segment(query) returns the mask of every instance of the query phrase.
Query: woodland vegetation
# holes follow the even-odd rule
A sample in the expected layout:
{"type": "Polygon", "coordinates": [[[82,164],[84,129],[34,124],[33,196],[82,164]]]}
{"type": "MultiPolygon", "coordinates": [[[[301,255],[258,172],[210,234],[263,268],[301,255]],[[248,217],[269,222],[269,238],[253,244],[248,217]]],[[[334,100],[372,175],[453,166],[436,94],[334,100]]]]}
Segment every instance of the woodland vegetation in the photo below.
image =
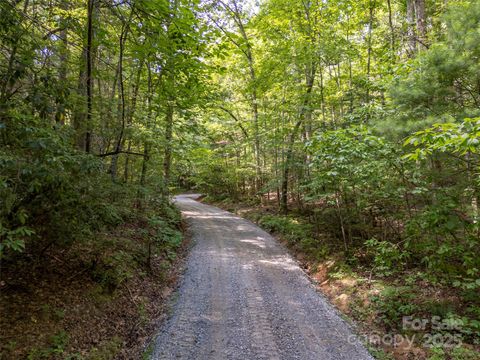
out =
{"type": "MultiPolygon", "coordinates": [[[[263,0],[258,2],[234,0],[8,0],[0,2],[0,255],[2,263],[1,292],[15,292],[15,275],[73,259],[79,263],[72,275],[81,270],[108,292],[113,292],[136,273],[149,273],[157,255],[170,262],[180,245],[179,216],[168,198],[177,191],[193,190],[207,194],[210,199],[246,203],[260,210],[253,215],[261,226],[283,235],[289,244],[316,263],[339,256],[338,270],[363,274],[385,285],[369,304],[382,328],[401,331],[401,316],[428,317],[436,314],[447,321],[461,321],[462,348],[432,347],[426,355],[433,359],[477,359],[480,336],[480,7],[479,1],[441,0],[263,0]],[[132,239],[99,236],[127,223],[147,229],[132,239]]],[[[62,357],[64,347],[49,352],[30,352],[30,358],[62,357]]],[[[14,351],[15,344],[8,343],[1,351],[14,351]]]]}

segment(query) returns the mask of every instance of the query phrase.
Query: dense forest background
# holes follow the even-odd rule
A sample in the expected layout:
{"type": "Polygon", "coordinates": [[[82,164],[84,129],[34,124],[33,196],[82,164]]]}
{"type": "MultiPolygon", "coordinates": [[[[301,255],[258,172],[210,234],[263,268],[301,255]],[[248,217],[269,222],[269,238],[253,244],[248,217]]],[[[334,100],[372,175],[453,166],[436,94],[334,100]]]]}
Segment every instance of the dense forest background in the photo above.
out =
{"type": "Polygon", "coordinates": [[[342,269],[353,269],[390,282],[376,298],[376,313],[385,328],[401,326],[402,315],[440,315],[446,319],[461,320],[464,349],[434,349],[432,357],[474,358],[473,347],[480,342],[480,225],[479,151],[480,147],[480,5],[478,1],[434,0],[343,0],[315,1],[265,0],[258,3],[233,0],[4,0],[0,5],[0,250],[5,289],[17,271],[72,256],[106,289],[116,289],[136,268],[150,269],[155,253],[167,258],[180,247],[179,216],[168,198],[176,191],[193,190],[205,193],[213,200],[228,200],[264,209],[253,216],[263,227],[285,235],[290,245],[317,263],[334,255],[341,258],[342,269]],[[151,231],[136,242],[120,242],[97,235],[127,222],[149,225],[151,231]]]}

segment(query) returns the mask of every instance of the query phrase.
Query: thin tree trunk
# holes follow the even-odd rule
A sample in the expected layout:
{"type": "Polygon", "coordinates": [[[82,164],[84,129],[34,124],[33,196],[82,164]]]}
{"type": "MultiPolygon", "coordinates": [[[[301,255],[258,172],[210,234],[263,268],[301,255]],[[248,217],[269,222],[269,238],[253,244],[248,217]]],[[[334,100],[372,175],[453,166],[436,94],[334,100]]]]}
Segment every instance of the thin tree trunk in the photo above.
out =
{"type": "MultiPolygon", "coordinates": [[[[341,74],[341,71],[340,60],[337,64],[337,68],[336,71],[337,75],[337,79],[336,84],[337,82],[337,88],[339,93],[342,93],[341,74]]],[[[343,101],[341,101],[340,100],[339,105],[340,116],[343,118],[344,114],[343,103],[343,101]]]]}
{"type": "MultiPolygon", "coordinates": [[[[10,53],[7,70],[5,77],[1,82],[0,95],[0,100],[3,105],[10,95],[9,92],[11,78],[14,72],[13,69],[16,60],[16,56],[18,49],[18,44],[22,34],[18,34],[15,40],[16,40],[14,44],[10,53]]],[[[26,15],[28,8],[29,4],[29,0],[26,0],[24,4],[23,11],[26,15]]],[[[9,6],[14,6],[10,4],[9,6]]]]}
{"type": "Polygon", "coordinates": [[[78,75],[77,92],[77,100],[73,117],[73,126],[75,130],[75,141],[77,149],[83,151],[85,150],[85,139],[86,117],[85,98],[86,100],[86,63],[87,53],[85,47],[79,60],[81,61],[80,68],[78,75]]]}
{"type": "MultiPolygon", "coordinates": [[[[148,61],[146,65],[147,67],[147,110],[148,112],[147,129],[153,121],[150,120],[153,115],[152,107],[153,87],[152,77],[151,70],[151,66],[148,61]]],[[[146,185],[146,180],[147,168],[149,159],[150,151],[150,146],[147,140],[144,143],[144,148],[142,166],[140,178],[140,186],[143,187],[146,185]]],[[[137,193],[137,200],[138,204],[141,204],[141,189],[139,189],[137,193]]],[[[138,206],[141,207],[141,205],[138,206]]]]}
{"type": "Polygon", "coordinates": [[[341,211],[340,204],[338,198],[339,197],[338,192],[335,196],[335,201],[337,210],[337,214],[339,218],[340,222],[341,229],[345,252],[349,251],[348,250],[347,242],[347,238],[345,228],[344,219],[341,211]]]}
{"type": "MultiPolygon", "coordinates": [[[[133,123],[133,119],[136,109],[137,100],[139,88],[142,69],[144,65],[144,61],[143,58],[140,62],[139,68],[136,77],[134,85],[132,97],[131,104],[129,111],[127,123],[127,127],[133,123]]],[[[127,153],[125,157],[124,174],[124,182],[128,182],[129,172],[129,167],[130,157],[127,153]]],[[[128,153],[131,149],[132,142],[131,139],[128,143],[128,153]]]]}
{"type": "Polygon", "coordinates": [[[262,173],[260,149],[259,124],[258,96],[257,79],[253,54],[250,39],[246,31],[242,20],[241,13],[236,0],[232,1],[233,8],[221,1],[220,2],[227,11],[231,12],[233,19],[237,26],[244,42],[245,47],[241,46],[242,44],[233,41],[235,45],[239,48],[246,57],[249,71],[251,89],[251,105],[253,118],[254,136],[254,154],[256,171],[255,172],[255,191],[257,192],[261,189],[262,173]]]}
{"type": "Polygon", "coordinates": [[[415,5],[414,0],[407,0],[407,15],[406,13],[407,21],[407,34],[408,40],[409,56],[413,56],[416,52],[416,40],[415,17],[415,5]]]}
{"type": "MultiPolygon", "coordinates": [[[[62,18],[60,25],[62,29],[59,36],[60,42],[59,57],[60,61],[58,78],[61,88],[57,96],[56,101],[56,107],[55,120],[57,124],[64,125],[65,123],[66,104],[67,82],[68,58],[68,39],[67,28],[65,24],[65,20],[62,18]]],[[[68,2],[64,0],[61,2],[60,6],[62,10],[67,11],[68,9],[68,2]]]]}
{"type": "Polygon", "coordinates": [[[281,198],[281,210],[284,214],[288,212],[288,194],[290,170],[292,165],[294,145],[299,130],[308,115],[307,114],[311,113],[310,105],[311,95],[315,78],[315,73],[316,67],[313,63],[308,66],[309,69],[306,73],[306,90],[304,100],[300,111],[299,118],[295,125],[293,130],[290,135],[284,164],[284,169],[281,188],[282,193],[281,198]]]}
{"type": "Polygon", "coordinates": [[[417,37],[418,49],[427,49],[426,40],[427,42],[426,35],[426,23],[425,4],[425,0],[415,0],[415,11],[416,17],[417,37]]]}
{"type": "Polygon", "coordinates": [[[303,121],[303,119],[299,119],[295,125],[293,130],[289,137],[288,146],[285,159],[284,169],[281,188],[282,195],[281,196],[281,210],[284,214],[288,212],[288,191],[289,183],[290,169],[292,164],[293,156],[293,149],[295,141],[296,136],[303,121]]]}
{"type": "Polygon", "coordinates": [[[142,166],[141,174],[140,179],[140,184],[142,187],[145,186],[146,182],[146,176],[149,157],[149,146],[148,144],[144,144],[144,148],[142,166]]]}
{"type": "Polygon", "coordinates": [[[92,120],[92,112],[93,108],[92,104],[93,84],[92,78],[93,58],[92,54],[93,46],[93,16],[95,5],[95,0],[88,0],[87,19],[87,36],[86,59],[86,94],[87,106],[86,123],[85,146],[85,152],[88,153],[91,151],[91,142],[92,120]]]}
{"type": "Polygon", "coordinates": [[[390,38],[391,56],[391,60],[393,64],[395,57],[395,31],[393,23],[392,9],[391,4],[391,0],[387,0],[388,14],[390,33],[390,38]]]}
{"type": "MultiPolygon", "coordinates": [[[[116,142],[114,150],[117,153],[112,156],[110,166],[109,172],[111,176],[112,181],[115,182],[117,181],[117,174],[119,154],[123,147],[123,136],[120,135],[116,142]]],[[[122,122],[122,91],[121,87],[122,81],[122,68],[119,63],[118,69],[118,73],[120,78],[117,84],[119,96],[117,102],[117,116],[121,125],[122,122]]],[[[122,51],[119,52],[122,53],[122,51]]]]}
{"type": "MultiPolygon", "coordinates": [[[[352,113],[353,111],[354,94],[353,83],[352,65],[352,61],[350,53],[348,53],[349,83],[349,112],[352,113]]],[[[350,42],[350,17],[348,17],[348,22],[346,38],[347,42],[350,42]]]]}
{"type": "Polygon", "coordinates": [[[326,123],[326,112],[325,107],[324,88],[323,69],[322,67],[320,70],[320,97],[321,103],[322,119],[325,126],[326,123]]]}
{"type": "MultiPolygon", "coordinates": [[[[123,67],[124,51],[125,45],[128,35],[131,17],[132,17],[133,11],[132,11],[128,20],[123,24],[119,42],[119,56],[118,71],[119,101],[119,114],[121,127],[119,137],[117,142],[115,152],[120,153],[123,147],[125,141],[124,136],[126,120],[126,109],[125,90],[123,72],[123,67]]],[[[112,181],[116,181],[117,176],[118,158],[118,153],[112,157],[111,164],[110,172],[112,179],[112,181]]]]}
{"type": "Polygon", "coordinates": [[[258,98],[257,91],[257,87],[256,82],[257,82],[252,51],[251,48],[248,37],[242,25],[240,27],[242,35],[244,39],[247,44],[247,57],[251,82],[252,86],[251,102],[253,116],[254,130],[254,154],[256,166],[256,170],[255,189],[257,192],[260,191],[261,186],[261,166],[260,149],[259,126],[258,98]]]}
{"type": "Polygon", "coordinates": [[[372,47],[372,33],[373,29],[374,11],[374,2],[370,0],[369,15],[368,35],[367,42],[367,53],[368,51],[367,58],[367,82],[366,97],[365,102],[368,104],[370,101],[370,79],[371,69],[372,47]]]}
{"type": "Polygon", "coordinates": [[[167,108],[166,117],[165,140],[165,146],[163,166],[164,180],[164,191],[167,195],[168,191],[168,187],[170,183],[171,160],[172,152],[173,123],[174,107],[172,101],[168,101],[167,108]]]}

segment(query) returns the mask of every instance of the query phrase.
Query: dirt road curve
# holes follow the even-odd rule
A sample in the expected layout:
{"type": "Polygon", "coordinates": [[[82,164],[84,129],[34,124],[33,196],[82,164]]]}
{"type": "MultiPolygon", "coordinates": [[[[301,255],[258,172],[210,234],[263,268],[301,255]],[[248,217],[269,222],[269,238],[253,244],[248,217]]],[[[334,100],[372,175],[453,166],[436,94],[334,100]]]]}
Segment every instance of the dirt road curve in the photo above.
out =
{"type": "Polygon", "coordinates": [[[187,261],[187,269],[179,289],[178,300],[174,306],[172,316],[160,332],[153,351],[153,359],[236,359],[240,360],[275,359],[320,359],[324,360],[337,359],[356,360],[373,359],[361,344],[355,341],[350,328],[337,313],[315,289],[298,265],[274,239],[252,223],[217,208],[196,202],[194,195],[176,196],[176,202],[189,223],[195,244],[187,261]]]}

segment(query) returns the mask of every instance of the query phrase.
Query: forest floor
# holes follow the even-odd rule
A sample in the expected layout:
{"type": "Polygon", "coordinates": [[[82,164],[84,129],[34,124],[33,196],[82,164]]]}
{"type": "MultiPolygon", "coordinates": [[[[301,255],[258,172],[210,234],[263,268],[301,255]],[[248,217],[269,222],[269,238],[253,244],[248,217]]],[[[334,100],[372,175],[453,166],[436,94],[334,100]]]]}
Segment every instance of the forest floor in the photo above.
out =
{"type": "MultiPolygon", "coordinates": [[[[153,257],[150,271],[137,267],[133,270],[126,267],[128,260],[120,258],[116,267],[112,265],[96,270],[91,268],[102,261],[88,257],[92,251],[89,244],[77,245],[67,250],[49,251],[41,260],[27,258],[12,265],[3,262],[0,289],[0,359],[90,359],[94,360],[121,359],[136,359],[148,356],[149,349],[146,345],[151,341],[168,310],[167,301],[177,283],[178,277],[182,270],[183,260],[188,251],[189,241],[187,236],[173,258],[162,256],[153,257]],[[121,277],[121,281],[115,289],[110,289],[111,276],[121,277]]],[[[149,228],[147,224],[134,221],[120,225],[116,229],[96,235],[106,247],[101,256],[115,259],[123,251],[128,252],[141,244],[142,231],[149,228]]],[[[95,251],[95,257],[100,253],[95,251]]]]}
{"type": "Polygon", "coordinates": [[[283,246],[267,233],[249,221],[217,208],[192,200],[193,195],[176,197],[176,203],[185,217],[192,235],[194,245],[188,258],[184,277],[179,289],[178,300],[174,307],[172,316],[161,331],[153,352],[153,359],[263,359],[342,360],[374,360],[353,334],[351,327],[343,320],[337,312],[315,288],[305,274],[283,246]]]}
{"type": "MultiPolygon", "coordinates": [[[[428,333],[428,329],[409,329],[403,331],[403,320],[399,308],[405,307],[405,300],[409,302],[412,310],[427,303],[430,311],[442,315],[452,310],[455,303],[458,307],[466,306],[459,299],[455,291],[447,287],[439,287],[417,280],[415,284],[415,297],[407,291],[404,300],[402,289],[409,289],[412,284],[408,281],[409,276],[415,277],[414,270],[407,271],[400,276],[379,277],[361,266],[346,265],[344,256],[339,252],[313,256],[291,242],[282,233],[272,232],[271,234],[292,254],[317,288],[346,318],[355,323],[357,331],[361,339],[377,360],[420,360],[431,359],[480,360],[480,347],[464,344],[458,348],[449,346],[444,350],[432,349],[432,342],[437,338],[428,333]],[[381,296],[387,289],[398,289],[399,293],[394,291],[391,298],[386,299],[381,296]]],[[[263,216],[278,216],[278,209],[275,199],[265,200],[262,205],[238,202],[234,202],[230,200],[218,201],[206,198],[205,202],[212,204],[258,224],[258,220],[263,216]]],[[[433,316],[427,311],[424,316],[429,322],[433,316]]],[[[447,331],[447,342],[451,340],[447,331]]]]}

